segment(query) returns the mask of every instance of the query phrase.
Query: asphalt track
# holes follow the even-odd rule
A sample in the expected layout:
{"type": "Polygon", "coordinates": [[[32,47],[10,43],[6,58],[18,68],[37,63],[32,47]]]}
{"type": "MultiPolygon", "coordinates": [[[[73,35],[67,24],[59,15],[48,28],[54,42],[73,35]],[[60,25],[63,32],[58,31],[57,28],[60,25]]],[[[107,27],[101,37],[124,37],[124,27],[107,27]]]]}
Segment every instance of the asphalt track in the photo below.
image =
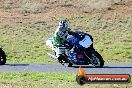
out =
{"type": "MultiPolygon", "coordinates": [[[[56,63],[14,63],[10,64],[10,62],[8,65],[8,63],[4,65],[0,65],[0,72],[50,72],[65,73],[73,73],[77,74],[78,68],[80,66],[67,67],[60,65],[62,64],[56,63]]],[[[90,66],[82,66],[85,70],[87,74],[128,74],[132,75],[132,64],[105,64],[103,68],[93,68],[95,67],[88,65],[90,66]]]]}

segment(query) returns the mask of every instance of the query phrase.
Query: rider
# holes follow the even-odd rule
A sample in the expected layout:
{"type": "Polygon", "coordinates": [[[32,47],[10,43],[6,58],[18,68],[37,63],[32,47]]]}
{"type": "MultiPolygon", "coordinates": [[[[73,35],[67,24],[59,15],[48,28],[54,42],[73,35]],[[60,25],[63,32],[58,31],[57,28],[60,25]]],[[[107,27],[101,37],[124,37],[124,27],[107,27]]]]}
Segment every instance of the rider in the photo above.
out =
{"type": "Polygon", "coordinates": [[[54,45],[56,49],[55,51],[56,53],[57,58],[59,59],[59,58],[62,54],[63,53],[62,50],[63,52],[65,48],[62,48],[62,46],[65,46],[66,42],[67,36],[72,34],[72,32],[70,28],[68,28],[68,21],[66,20],[61,20],[59,23],[59,24],[55,32],[53,37],[54,41],[54,45]]]}

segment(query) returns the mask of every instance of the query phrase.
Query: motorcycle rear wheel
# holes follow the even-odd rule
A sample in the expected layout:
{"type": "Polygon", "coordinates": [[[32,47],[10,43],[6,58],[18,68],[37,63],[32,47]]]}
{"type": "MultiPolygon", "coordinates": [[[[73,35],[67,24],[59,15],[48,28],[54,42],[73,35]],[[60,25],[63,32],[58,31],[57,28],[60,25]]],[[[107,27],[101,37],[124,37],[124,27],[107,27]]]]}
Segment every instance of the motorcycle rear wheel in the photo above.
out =
{"type": "Polygon", "coordinates": [[[68,67],[72,67],[73,64],[69,61],[67,59],[65,56],[61,55],[60,57],[59,55],[58,61],[59,59],[59,63],[60,63],[64,66],[68,67]]]}
{"type": "Polygon", "coordinates": [[[72,67],[73,64],[71,63],[63,63],[61,64],[67,67],[72,67]]]}

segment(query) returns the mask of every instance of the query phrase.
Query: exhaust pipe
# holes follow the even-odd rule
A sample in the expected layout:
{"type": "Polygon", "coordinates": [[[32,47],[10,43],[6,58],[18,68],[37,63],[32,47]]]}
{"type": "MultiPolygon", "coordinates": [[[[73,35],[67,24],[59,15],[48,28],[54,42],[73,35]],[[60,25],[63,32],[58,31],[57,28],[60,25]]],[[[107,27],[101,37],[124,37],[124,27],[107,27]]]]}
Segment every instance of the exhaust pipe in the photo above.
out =
{"type": "Polygon", "coordinates": [[[58,61],[57,57],[53,54],[49,53],[47,53],[48,56],[58,61]]]}

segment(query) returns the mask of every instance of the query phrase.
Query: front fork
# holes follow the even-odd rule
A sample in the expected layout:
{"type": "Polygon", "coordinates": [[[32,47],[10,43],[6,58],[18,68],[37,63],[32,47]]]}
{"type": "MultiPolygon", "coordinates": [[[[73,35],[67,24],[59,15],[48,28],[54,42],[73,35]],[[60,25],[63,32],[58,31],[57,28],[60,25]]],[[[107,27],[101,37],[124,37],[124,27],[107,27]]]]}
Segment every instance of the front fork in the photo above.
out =
{"type": "Polygon", "coordinates": [[[84,51],[84,52],[86,56],[86,58],[85,58],[87,62],[90,62],[91,63],[92,56],[92,52],[96,51],[95,50],[93,47],[93,43],[89,48],[85,48],[84,51]]]}

